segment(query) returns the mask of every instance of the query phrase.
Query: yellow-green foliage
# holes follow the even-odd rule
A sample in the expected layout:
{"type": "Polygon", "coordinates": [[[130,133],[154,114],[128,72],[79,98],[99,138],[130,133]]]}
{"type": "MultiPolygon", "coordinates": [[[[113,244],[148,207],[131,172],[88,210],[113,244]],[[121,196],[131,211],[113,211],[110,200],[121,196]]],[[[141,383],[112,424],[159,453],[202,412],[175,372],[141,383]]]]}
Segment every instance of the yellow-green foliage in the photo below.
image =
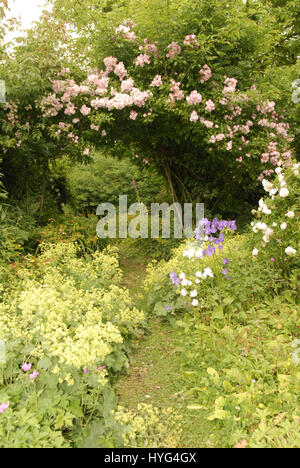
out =
{"type": "Polygon", "coordinates": [[[76,426],[75,420],[82,429],[90,418],[90,413],[101,420],[103,413],[101,394],[109,387],[110,377],[128,365],[126,352],[129,340],[143,324],[145,314],[133,306],[128,291],[118,285],[122,277],[118,262],[117,250],[113,248],[94,253],[91,257],[79,258],[74,244],[62,243],[55,245],[43,245],[40,258],[28,257],[22,266],[15,264],[15,275],[2,291],[2,301],[0,305],[0,340],[6,340],[6,363],[0,366],[0,404],[9,403],[9,407],[0,417],[0,447],[4,443],[6,447],[51,446],[59,447],[69,445],[62,436],[62,430],[76,426]],[[24,363],[32,363],[32,370],[26,374],[21,368],[24,363]],[[40,373],[35,378],[28,375],[34,370],[40,373]],[[40,433],[36,430],[39,425],[44,430],[40,433]]]}
{"type": "Polygon", "coordinates": [[[113,350],[114,344],[123,342],[122,330],[126,334],[139,326],[144,318],[144,314],[132,307],[129,292],[109,282],[120,280],[121,276],[115,251],[111,249],[103,253],[96,252],[90,262],[76,258],[76,251],[73,244],[59,244],[48,247],[44,246],[40,261],[42,265],[42,277],[35,277],[32,270],[21,270],[20,274],[22,278],[13,294],[9,291],[4,296],[3,301],[0,305],[0,338],[4,338],[9,342],[14,337],[22,340],[24,345],[32,344],[31,357],[40,359],[47,356],[57,357],[59,363],[79,369],[102,363],[113,350]],[[100,288],[107,281],[107,289],[100,288]]]}
{"type": "Polygon", "coordinates": [[[114,413],[114,419],[123,426],[124,433],[123,436],[125,447],[137,448],[135,447],[153,448],[162,447],[175,448],[180,446],[180,439],[182,430],[180,424],[182,417],[172,408],[168,408],[160,410],[149,404],[142,403],[138,405],[136,410],[127,410],[121,407],[114,413]]]}

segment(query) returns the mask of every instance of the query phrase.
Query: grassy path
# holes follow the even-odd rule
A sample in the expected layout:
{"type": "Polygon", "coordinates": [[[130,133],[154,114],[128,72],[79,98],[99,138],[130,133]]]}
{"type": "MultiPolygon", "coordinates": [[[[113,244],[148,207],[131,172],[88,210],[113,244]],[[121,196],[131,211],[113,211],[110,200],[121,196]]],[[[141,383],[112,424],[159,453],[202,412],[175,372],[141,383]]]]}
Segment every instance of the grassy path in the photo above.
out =
{"type": "MultiPolygon", "coordinates": [[[[205,423],[200,417],[199,413],[187,410],[187,405],[191,403],[191,396],[187,402],[180,376],[181,357],[185,350],[180,348],[179,337],[180,329],[173,327],[167,323],[153,318],[149,324],[150,334],[142,337],[134,343],[128,373],[121,378],[115,386],[119,404],[129,409],[135,409],[139,403],[150,403],[159,408],[173,407],[183,416],[182,427],[183,425],[182,447],[206,447],[207,433],[205,423]]],[[[124,257],[121,252],[121,266],[124,272],[124,279],[123,283],[130,291],[134,297],[142,283],[145,276],[145,266],[138,257],[124,257]]]]}

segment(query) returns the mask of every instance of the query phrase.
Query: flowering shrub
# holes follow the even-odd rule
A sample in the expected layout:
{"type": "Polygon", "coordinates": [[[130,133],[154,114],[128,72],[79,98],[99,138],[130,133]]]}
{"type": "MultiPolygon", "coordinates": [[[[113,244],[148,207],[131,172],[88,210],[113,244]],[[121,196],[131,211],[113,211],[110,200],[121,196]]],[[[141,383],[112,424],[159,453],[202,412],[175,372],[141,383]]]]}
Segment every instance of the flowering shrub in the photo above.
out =
{"type": "Polygon", "coordinates": [[[145,314],[134,307],[127,291],[119,287],[121,277],[116,250],[111,248],[103,252],[95,252],[90,259],[78,258],[76,247],[72,244],[63,243],[55,245],[42,247],[42,253],[38,259],[29,256],[22,267],[17,268],[0,304],[0,338],[6,341],[6,364],[0,367],[0,402],[5,422],[0,421],[1,442],[6,446],[63,447],[71,444],[63,431],[74,429],[79,440],[81,431],[95,412],[94,417],[103,418],[101,399],[109,387],[111,377],[128,365],[126,351],[130,339],[143,324],[145,314]],[[37,430],[40,425],[43,431],[37,430]]]}
{"type": "MultiPolygon", "coordinates": [[[[181,327],[176,345],[178,365],[178,375],[182,385],[187,410],[195,425],[204,426],[207,447],[297,447],[300,442],[298,423],[299,413],[297,402],[298,395],[299,363],[293,356],[294,343],[299,335],[299,303],[298,244],[299,240],[298,209],[299,188],[298,165],[294,164],[289,168],[277,172],[284,175],[271,183],[264,180],[263,184],[272,197],[266,198],[259,203],[258,222],[253,222],[256,231],[258,223],[276,220],[279,229],[269,232],[248,233],[230,238],[227,230],[223,249],[216,248],[211,256],[207,245],[187,244],[175,250],[170,261],[149,266],[145,289],[149,305],[157,315],[168,318],[173,325],[181,327]],[[259,249],[258,256],[252,256],[253,242],[259,249]],[[257,237],[265,245],[260,247],[257,237]],[[289,237],[285,237],[285,233],[289,228],[289,237]],[[271,239],[260,239],[267,235],[271,239]],[[284,188],[283,196],[279,192],[284,188]]],[[[204,236],[203,225],[207,230],[207,238],[218,225],[203,219],[200,237],[204,236]]],[[[202,445],[203,439],[196,442],[202,445]]]]}
{"type": "Polygon", "coordinates": [[[300,163],[294,163],[285,170],[281,164],[275,169],[276,175],[275,180],[269,181],[263,178],[262,182],[264,189],[268,195],[264,199],[260,199],[258,210],[252,210],[256,216],[256,220],[251,223],[253,232],[255,233],[255,247],[251,254],[263,262],[273,262],[275,267],[287,271],[300,265],[299,260],[299,213],[300,163]]]}
{"type": "MultiPolygon", "coordinates": [[[[166,47],[157,43],[151,43],[134,35],[130,40],[122,32],[114,39],[121,44],[126,41],[126,57],[105,57],[103,68],[91,70],[84,81],[78,83],[68,73],[52,78],[52,93],[41,101],[41,108],[58,140],[73,145],[73,149],[81,157],[91,154],[92,146],[104,147],[114,154],[126,154],[144,165],[146,161],[165,173],[174,174],[191,189],[193,196],[205,197],[207,206],[220,190],[221,177],[226,170],[227,178],[234,182],[220,199],[226,199],[227,212],[237,197],[232,193],[243,186],[244,196],[239,192],[239,198],[250,195],[244,187],[249,186],[252,196],[256,187],[257,178],[272,174],[280,158],[287,164],[291,156],[289,126],[276,110],[275,102],[262,98],[254,85],[249,90],[239,90],[237,78],[217,75],[208,64],[202,64],[201,52],[195,46],[197,38],[191,35],[179,42],[174,40],[166,47]],[[200,159],[202,169],[193,174],[193,181],[183,168],[199,164],[200,159]],[[205,189],[208,179],[209,190],[205,189]],[[84,141],[89,142],[83,149],[84,141]],[[188,75],[185,70],[192,70],[188,75]]],[[[182,185],[175,177],[174,184],[182,185]]]]}

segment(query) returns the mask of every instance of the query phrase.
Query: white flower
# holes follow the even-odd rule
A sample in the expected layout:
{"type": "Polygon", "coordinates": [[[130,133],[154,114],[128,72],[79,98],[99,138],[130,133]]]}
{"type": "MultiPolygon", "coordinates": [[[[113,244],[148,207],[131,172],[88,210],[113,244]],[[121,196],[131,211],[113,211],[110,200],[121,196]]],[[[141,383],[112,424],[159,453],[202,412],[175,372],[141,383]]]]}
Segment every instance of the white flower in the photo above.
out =
{"type": "Polygon", "coordinates": [[[188,285],[188,280],[187,279],[183,279],[181,282],[181,285],[185,287],[186,286],[188,285]]]}
{"type": "Polygon", "coordinates": [[[277,225],[276,221],[275,223],[274,221],[272,224],[273,227],[276,227],[277,225]]]}
{"type": "Polygon", "coordinates": [[[214,277],[214,275],[212,271],[208,266],[207,269],[206,267],[203,273],[203,278],[206,278],[208,276],[212,278],[214,277]]]}
{"type": "Polygon", "coordinates": [[[276,173],[279,174],[281,174],[279,173],[283,170],[282,169],[281,167],[277,167],[275,170],[276,173]]]}
{"type": "Polygon", "coordinates": [[[275,188],[274,188],[268,193],[272,196],[275,195],[277,193],[277,189],[275,188]]]}
{"type": "Polygon", "coordinates": [[[259,252],[258,249],[254,248],[256,249],[253,249],[252,254],[253,256],[257,256],[259,252]]]}
{"type": "Polygon", "coordinates": [[[271,211],[265,204],[262,211],[264,214],[271,214],[271,211]]]}
{"type": "Polygon", "coordinates": [[[284,181],[284,175],[280,173],[278,176],[279,181],[282,182],[284,181]]]}
{"type": "Polygon", "coordinates": [[[264,242],[266,242],[266,243],[270,241],[270,237],[273,235],[274,231],[274,230],[268,227],[267,227],[264,232],[265,235],[263,237],[264,242]]]}
{"type": "Polygon", "coordinates": [[[195,275],[199,278],[203,279],[203,275],[201,271],[197,271],[195,275]]]}
{"type": "Polygon", "coordinates": [[[285,222],[281,224],[280,227],[282,230],[285,230],[287,226],[287,225],[285,222]]]}
{"type": "Polygon", "coordinates": [[[196,307],[197,305],[198,307],[198,303],[199,303],[197,299],[194,299],[192,302],[192,306],[196,307]]]}
{"type": "Polygon", "coordinates": [[[187,294],[187,290],[186,289],[182,289],[181,291],[181,295],[184,296],[188,295],[187,294]]]}
{"type": "Polygon", "coordinates": [[[295,163],[292,167],[292,169],[294,173],[294,175],[298,175],[299,173],[298,169],[300,164],[298,162],[296,165],[295,163]]]}
{"type": "Polygon", "coordinates": [[[179,278],[183,280],[185,279],[185,272],[184,274],[183,272],[179,274],[179,278]]]}
{"type": "Polygon", "coordinates": [[[196,251],[195,256],[197,258],[202,258],[203,256],[203,249],[200,248],[196,251]]]}
{"type": "Polygon", "coordinates": [[[289,194],[289,190],[285,187],[281,188],[281,189],[279,193],[280,197],[284,197],[283,198],[288,196],[289,194]]]}
{"type": "Polygon", "coordinates": [[[290,211],[286,213],[285,216],[286,216],[291,219],[294,218],[295,214],[293,211],[290,211]]]}
{"type": "Polygon", "coordinates": [[[193,290],[192,292],[191,290],[190,296],[192,297],[196,297],[197,295],[197,290],[193,290]]]}
{"type": "Polygon", "coordinates": [[[273,188],[273,184],[265,179],[263,179],[262,182],[264,189],[267,192],[271,192],[269,191],[273,188]]]}
{"type": "Polygon", "coordinates": [[[289,248],[288,246],[285,250],[285,253],[289,256],[295,256],[296,252],[296,250],[289,246],[289,248]]]}
{"type": "Polygon", "coordinates": [[[194,257],[195,253],[196,252],[194,248],[190,248],[192,249],[186,250],[183,251],[183,255],[184,257],[186,256],[190,259],[194,257]]]}
{"type": "Polygon", "coordinates": [[[188,280],[187,283],[188,286],[192,286],[192,281],[188,280]]]}
{"type": "Polygon", "coordinates": [[[259,222],[256,224],[256,227],[260,230],[266,231],[265,230],[267,229],[267,225],[265,223],[259,222]]]}
{"type": "Polygon", "coordinates": [[[195,283],[198,284],[200,283],[200,280],[198,279],[196,279],[195,283]]]}

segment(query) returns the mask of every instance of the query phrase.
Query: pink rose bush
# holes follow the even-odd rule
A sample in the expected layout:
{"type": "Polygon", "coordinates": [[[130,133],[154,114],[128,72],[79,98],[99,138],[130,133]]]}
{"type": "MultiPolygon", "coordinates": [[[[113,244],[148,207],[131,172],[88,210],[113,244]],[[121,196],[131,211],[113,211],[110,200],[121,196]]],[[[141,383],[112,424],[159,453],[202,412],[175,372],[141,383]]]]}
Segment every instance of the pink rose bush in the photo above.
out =
{"type": "MultiPolygon", "coordinates": [[[[289,130],[289,124],[283,120],[275,102],[262,97],[254,85],[240,92],[238,79],[214,73],[212,66],[199,60],[196,34],[190,34],[163,47],[160,43],[131,34],[135,25],[127,20],[116,28],[114,41],[126,43],[127,57],[106,56],[102,68],[90,70],[82,81],[76,81],[70,72],[59,71],[56,76],[50,77],[51,91],[36,104],[47,126],[50,138],[64,150],[79,160],[86,160],[91,156],[93,147],[106,148],[113,154],[123,154],[133,158],[137,152],[142,153],[141,164],[144,159],[165,174],[166,164],[172,166],[173,173],[187,185],[192,184],[195,188],[195,197],[199,196],[198,191],[208,183],[207,177],[202,178],[200,170],[193,174],[193,181],[184,167],[188,167],[192,158],[196,163],[200,157],[203,173],[215,174],[209,177],[209,182],[215,185],[211,193],[219,189],[223,172],[235,182],[231,187],[240,190],[254,191],[261,180],[272,175],[280,159],[284,167],[288,166],[293,155],[290,147],[292,140],[289,130]],[[191,76],[186,72],[190,69],[195,70],[191,76]]],[[[21,148],[28,131],[29,120],[21,122],[17,103],[7,103],[5,113],[11,136],[10,147],[21,148]]],[[[228,203],[236,203],[237,197],[232,190],[227,193],[228,203]]],[[[3,152],[7,152],[7,147],[3,146],[3,152]]]]}
{"type": "MultiPolygon", "coordinates": [[[[162,73],[151,74],[152,68],[157,70],[161,63],[159,43],[150,43],[146,38],[139,47],[137,37],[132,46],[145,53],[137,54],[132,64],[126,65],[115,57],[106,57],[103,62],[105,67],[101,70],[95,70],[88,75],[86,81],[78,84],[69,78],[65,80],[56,78],[52,80],[52,93],[41,102],[45,117],[75,116],[80,119],[81,126],[77,131],[80,142],[80,134],[87,124],[86,117],[93,119],[93,124],[99,126],[115,139],[114,123],[126,120],[135,121],[137,108],[145,108],[144,115],[148,117],[150,106],[152,120],[162,118],[162,113],[167,116],[180,111],[187,132],[193,131],[201,141],[213,145],[213,152],[223,153],[230,166],[241,166],[253,174],[254,167],[262,169],[257,175],[261,179],[272,173],[272,167],[276,166],[280,157],[287,163],[291,156],[289,145],[291,139],[289,135],[289,125],[281,121],[273,101],[255,102],[255,92],[259,100],[259,93],[252,87],[249,95],[239,92],[237,79],[224,76],[222,82],[210,84],[214,73],[207,64],[200,67],[197,88],[189,90],[175,77],[176,73],[165,82],[162,78],[162,73]],[[258,134],[265,139],[265,146],[260,153],[257,144],[258,134]],[[129,107],[129,112],[117,116],[117,111],[124,111],[129,107]],[[195,107],[191,114],[187,109],[190,105],[195,107]],[[137,81],[136,71],[142,74],[137,81]],[[189,120],[194,126],[189,131],[189,120]],[[205,114],[210,115],[209,119],[205,118],[205,114]],[[166,100],[163,108],[162,99],[166,100]]],[[[195,47],[195,60],[197,56],[197,39],[195,35],[187,35],[181,44],[174,41],[167,46],[167,59],[183,60],[185,47],[195,47]]],[[[130,30],[129,26],[117,28],[120,37],[122,41],[130,30]]],[[[146,126],[148,121],[141,119],[139,125],[146,126]]],[[[66,123],[72,126],[71,121],[66,123]]]]}

